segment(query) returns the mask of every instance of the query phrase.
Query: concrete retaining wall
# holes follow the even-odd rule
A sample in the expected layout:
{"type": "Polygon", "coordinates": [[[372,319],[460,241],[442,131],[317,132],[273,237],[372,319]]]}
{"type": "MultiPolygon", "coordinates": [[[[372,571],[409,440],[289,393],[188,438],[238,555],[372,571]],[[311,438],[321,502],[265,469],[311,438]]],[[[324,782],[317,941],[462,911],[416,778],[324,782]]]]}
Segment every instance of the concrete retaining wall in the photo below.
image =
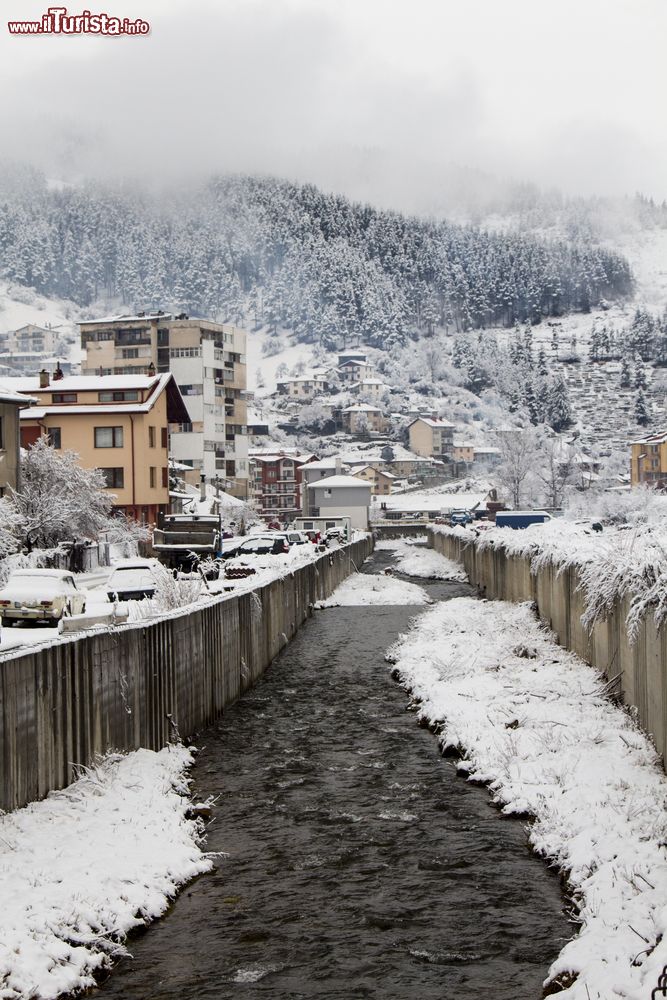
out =
{"type": "Polygon", "coordinates": [[[596,625],[590,635],[581,624],[584,605],[577,568],[560,571],[550,565],[532,575],[529,558],[508,555],[501,549],[478,549],[473,542],[466,544],[467,539],[429,531],[429,544],[444,555],[463,564],[470,580],[489,599],[535,602],[539,616],[553,631],[560,645],[573,651],[597,668],[611,681],[610,690],[621,697],[625,705],[636,707],[640,726],[651,735],[664,762],[667,758],[667,629],[657,631],[650,616],[642,623],[637,642],[631,646],[624,623],[629,609],[629,598],[617,602],[607,620],[596,625]]]}
{"type": "Polygon", "coordinates": [[[372,552],[372,540],[367,538],[327,553],[291,575],[239,596],[222,596],[206,606],[160,619],[77,636],[48,647],[0,661],[0,809],[11,810],[72,782],[78,766],[111,749],[128,751],[143,747],[158,750],[177,733],[185,737],[211,722],[255,682],[312,611],[310,605],[327,596],[372,552]]]}

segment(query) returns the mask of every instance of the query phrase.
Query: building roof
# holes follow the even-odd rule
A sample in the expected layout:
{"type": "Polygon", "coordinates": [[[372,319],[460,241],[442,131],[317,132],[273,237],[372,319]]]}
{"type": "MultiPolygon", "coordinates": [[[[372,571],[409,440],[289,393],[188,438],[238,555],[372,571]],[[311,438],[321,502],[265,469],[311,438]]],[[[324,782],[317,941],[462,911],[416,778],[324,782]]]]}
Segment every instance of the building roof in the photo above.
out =
{"type": "Polygon", "coordinates": [[[372,465],[365,465],[356,467],[352,471],[352,476],[356,476],[368,469],[372,471],[376,476],[380,476],[391,479],[399,478],[388,471],[375,469],[372,465]]]}
{"type": "Polygon", "coordinates": [[[655,445],[665,443],[667,442],[667,431],[662,431],[631,442],[632,445],[655,445]]]}
{"type": "Polygon", "coordinates": [[[367,358],[367,351],[354,349],[346,350],[338,351],[337,354],[338,358],[342,357],[351,358],[360,358],[364,360],[367,358]]]}
{"type": "Polygon", "coordinates": [[[173,318],[172,313],[154,313],[142,315],[129,315],[121,314],[103,317],[85,321],[80,321],[79,326],[95,325],[102,323],[121,322],[119,321],[132,322],[137,322],[160,319],[168,321],[173,318]]]}
{"type": "Polygon", "coordinates": [[[163,391],[167,393],[168,419],[170,423],[190,423],[190,417],[182,396],[171,371],[152,376],[144,375],[100,376],[67,376],[44,387],[39,386],[39,376],[24,376],[11,379],[12,386],[15,382],[18,390],[30,392],[37,406],[25,410],[21,415],[21,419],[42,419],[45,415],[90,414],[105,412],[126,413],[145,413],[150,411],[163,391]],[[150,394],[144,402],[123,402],[67,404],[46,403],[40,398],[45,394],[68,392],[84,392],[130,390],[149,390],[150,394]]]}
{"type": "Polygon", "coordinates": [[[456,425],[440,418],[434,418],[423,416],[418,416],[410,422],[409,427],[420,420],[432,428],[454,428],[456,425]]]}
{"type": "Polygon", "coordinates": [[[377,407],[372,406],[367,404],[357,404],[345,408],[342,412],[346,413],[353,412],[366,412],[381,413],[381,410],[377,407]]]}
{"type": "Polygon", "coordinates": [[[350,475],[343,475],[345,474],[322,478],[314,483],[308,485],[308,489],[327,488],[349,488],[353,487],[357,488],[367,486],[370,490],[370,484],[360,480],[350,475]]]}
{"type": "Polygon", "coordinates": [[[32,403],[38,402],[36,398],[16,391],[11,387],[6,384],[0,384],[0,402],[5,403],[13,403],[22,406],[28,406],[32,403]]]}
{"type": "Polygon", "coordinates": [[[318,470],[335,469],[337,466],[337,462],[341,462],[343,464],[341,459],[334,457],[330,457],[308,463],[308,468],[311,469],[318,470]]]}

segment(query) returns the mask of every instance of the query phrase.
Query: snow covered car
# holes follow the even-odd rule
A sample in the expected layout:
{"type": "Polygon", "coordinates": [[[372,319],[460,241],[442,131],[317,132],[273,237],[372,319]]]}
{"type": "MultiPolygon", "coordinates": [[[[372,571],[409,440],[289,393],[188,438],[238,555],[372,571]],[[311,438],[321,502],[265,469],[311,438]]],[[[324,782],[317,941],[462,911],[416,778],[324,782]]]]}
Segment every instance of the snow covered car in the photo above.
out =
{"type": "Polygon", "coordinates": [[[156,579],[154,571],[154,564],[151,560],[143,559],[130,559],[117,563],[109,577],[106,586],[107,596],[110,601],[140,600],[154,595],[156,587],[156,579]]]}
{"type": "Polygon", "coordinates": [[[250,535],[240,540],[237,546],[227,549],[222,553],[223,558],[228,558],[245,555],[283,554],[289,551],[290,545],[285,533],[272,532],[264,534],[250,535]]]}
{"type": "Polygon", "coordinates": [[[52,569],[27,569],[14,571],[0,592],[0,612],[3,622],[11,620],[33,620],[56,621],[71,615],[83,613],[86,605],[86,594],[77,587],[73,574],[68,571],[52,569]]]}

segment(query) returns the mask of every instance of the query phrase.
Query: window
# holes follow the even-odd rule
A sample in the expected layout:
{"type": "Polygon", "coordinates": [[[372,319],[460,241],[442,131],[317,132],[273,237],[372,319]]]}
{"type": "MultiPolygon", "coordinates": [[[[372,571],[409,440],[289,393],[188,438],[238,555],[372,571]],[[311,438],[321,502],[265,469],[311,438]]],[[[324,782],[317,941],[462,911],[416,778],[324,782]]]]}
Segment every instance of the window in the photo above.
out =
{"type": "Polygon", "coordinates": [[[325,497],[332,497],[332,491],[330,488],[326,488],[324,493],[325,497]]]}
{"type": "Polygon", "coordinates": [[[98,398],[99,402],[120,402],[124,401],[129,402],[134,401],[138,401],[139,395],[138,391],[134,390],[119,390],[117,391],[103,391],[98,393],[98,398]]]}
{"type": "Polygon", "coordinates": [[[48,429],[48,439],[50,446],[56,450],[61,450],[62,446],[61,439],[61,427],[52,427],[48,429]]]}
{"type": "Polygon", "coordinates": [[[121,468],[102,468],[98,470],[105,476],[106,488],[124,488],[124,468],[120,467],[121,468]]]}
{"type": "Polygon", "coordinates": [[[134,359],[139,357],[139,348],[125,348],[121,350],[121,354],[123,359],[134,359]]]}
{"type": "Polygon", "coordinates": [[[156,444],[156,430],[154,426],[149,426],[149,447],[154,448],[156,444]]]}
{"type": "Polygon", "coordinates": [[[161,427],[161,446],[164,450],[168,448],[168,427],[161,427]]]}
{"type": "Polygon", "coordinates": [[[4,418],[0,416],[0,450],[4,450],[4,418]]]}
{"type": "Polygon", "coordinates": [[[95,448],[119,448],[123,447],[123,429],[121,425],[120,427],[98,427],[94,428],[95,448]]]}
{"type": "Polygon", "coordinates": [[[150,467],[149,472],[149,485],[152,489],[156,487],[156,467],[150,467]]]}
{"type": "Polygon", "coordinates": [[[180,389],[183,396],[188,396],[203,395],[203,384],[183,384],[185,385],[180,385],[180,389]]]}
{"type": "Polygon", "coordinates": [[[52,404],[63,404],[76,403],[78,398],[76,393],[52,393],[52,404]]]}
{"type": "Polygon", "coordinates": [[[162,467],[162,488],[168,488],[169,484],[169,475],[167,467],[162,467]]]}

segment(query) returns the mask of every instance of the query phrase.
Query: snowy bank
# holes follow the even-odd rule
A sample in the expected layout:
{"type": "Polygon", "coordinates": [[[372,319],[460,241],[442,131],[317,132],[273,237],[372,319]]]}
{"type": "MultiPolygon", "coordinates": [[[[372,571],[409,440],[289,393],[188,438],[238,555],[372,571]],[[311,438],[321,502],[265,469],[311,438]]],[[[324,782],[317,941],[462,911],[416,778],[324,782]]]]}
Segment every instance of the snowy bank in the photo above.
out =
{"type": "Polygon", "coordinates": [[[0,816],[0,996],[6,1000],[22,998],[56,998],[59,994],[95,986],[95,975],[108,966],[113,957],[124,953],[123,941],[130,931],[164,914],[180,886],[211,867],[211,861],[201,852],[199,823],[186,819],[188,783],[185,773],[192,760],[191,752],[178,745],[159,751],[140,750],[126,755],[110,754],[93,767],[84,770],[76,783],[20,810],[0,816]]]}
{"type": "Polygon", "coordinates": [[[423,588],[411,583],[399,580],[390,575],[378,575],[357,573],[347,578],[332,594],[328,599],[319,602],[314,606],[319,609],[340,606],[401,605],[419,605],[430,603],[430,598],[423,588]]]}
{"type": "Polygon", "coordinates": [[[410,540],[400,539],[390,539],[376,542],[375,550],[386,550],[395,552],[398,560],[395,568],[401,573],[414,577],[462,582],[467,582],[468,578],[460,564],[429,548],[410,540]]]}
{"type": "Polygon", "coordinates": [[[667,619],[667,533],[662,522],[647,522],[621,526],[606,526],[601,532],[593,531],[590,524],[581,524],[562,517],[543,524],[535,524],[521,530],[493,527],[482,531],[472,528],[436,526],[434,532],[455,538],[465,544],[472,544],[480,553],[490,549],[529,560],[531,573],[536,574],[549,565],[559,574],[568,569],[576,569],[579,579],[579,586],[584,598],[584,612],[582,622],[588,631],[609,616],[616,603],[627,597],[630,603],[625,625],[629,637],[634,643],[642,620],[650,615],[659,629],[667,619]]]}
{"type": "Polygon", "coordinates": [[[667,781],[650,741],[638,730],[629,714],[609,701],[599,673],[555,643],[547,630],[535,620],[530,606],[458,598],[427,611],[387,653],[402,682],[421,703],[421,717],[439,726],[441,748],[459,748],[464,757],[459,767],[472,779],[487,782],[495,801],[506,814],[532,815],[535,819],[528,831],[532,847],[566,874],[581,926],[578,936],[567,944],[549,971],[549,982],[559,978],[570,984],[558,995],[573,1000],[646,1000],[667,959],[667,889],[667,812],[667,781]]]}

